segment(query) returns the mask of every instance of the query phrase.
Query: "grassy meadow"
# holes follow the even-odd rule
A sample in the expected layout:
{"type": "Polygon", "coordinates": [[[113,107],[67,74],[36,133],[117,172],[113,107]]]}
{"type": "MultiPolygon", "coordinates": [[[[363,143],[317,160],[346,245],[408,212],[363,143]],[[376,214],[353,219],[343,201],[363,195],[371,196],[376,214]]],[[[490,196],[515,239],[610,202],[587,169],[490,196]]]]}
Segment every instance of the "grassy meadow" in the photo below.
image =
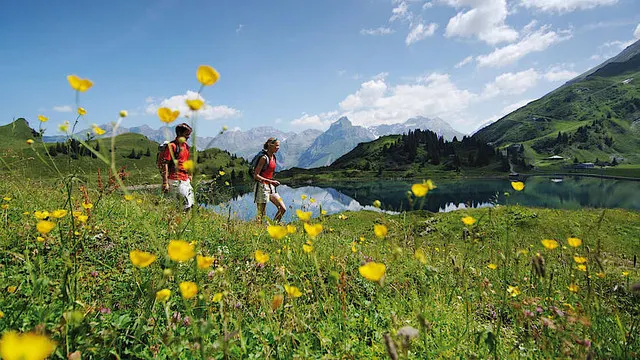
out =
{"type": "MultiPolygon", "coordinates": [[[[591,209],[571,211],[528,208],[517,205],[522,183],[514,183],[508,205],[435,214],[420,210],[425,197],[438,190],[425,181],[406,190],[416,210],[395,215],[372,211],[348,212],[311,219],[309,209],[323,204],[305,196],[303,208],[287,209],[298,214],[298,220],[280,225],[240,221],[199,208],[184,214],[173,199],[154,192],[130,192],[131,178],[109,177],[108,173],[56,167],[61,161],[42,152],[39,138],[29,144],[33,160],[57,171],[40,179],[20,157],[2,159],[7,171],[0,173],[0,353],[2,359],[341,359],[522,358],[637,358],[640,351],[637,255],[640,251],[640,213],[634,211],[591,209]]],[[[216,82],[217,71],[202,65],[196,75],[203,88],[216,82]]],[[[78,96],[92,86],[90,80],[69,76],[69,83],[78,96]]],[[[177,120],[177,112],[163,107],[157,113],[165,124],[177,120]]],[[[100,153],[105,168],[119,169],[119,163],[100,153]]],[[[190,166],[197,180],[201,163],[196,156],[190,166]]],[[[189,100],[188,104],[196,114],[203,101],[189,100]]],[[[211,169],[223,177],[230,169],[211,169]]]]}

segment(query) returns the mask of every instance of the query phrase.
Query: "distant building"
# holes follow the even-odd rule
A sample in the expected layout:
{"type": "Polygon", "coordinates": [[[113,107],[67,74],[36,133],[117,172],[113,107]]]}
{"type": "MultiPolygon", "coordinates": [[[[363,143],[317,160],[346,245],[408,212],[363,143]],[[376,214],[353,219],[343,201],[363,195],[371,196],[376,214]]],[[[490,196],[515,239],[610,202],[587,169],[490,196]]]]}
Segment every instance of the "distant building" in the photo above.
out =
{"type": "Polygon", "coordinates": [[[563,156],[555,155],[547,158],[545,159],[547,160],[564,160],[563,156]]]}
{"type": "Polygon", "coordinates": [[[594,168],[595,166],[595,164],[593,163],[579,163],[574,165],[574,168],[579,169],[583,169],[594,168]]]}
{"type": "Polygon", "coordinates": [[[628,84],[634,79],[632,78],[628,78],[624,80],[621,82],[624,84],[628,84]]]}

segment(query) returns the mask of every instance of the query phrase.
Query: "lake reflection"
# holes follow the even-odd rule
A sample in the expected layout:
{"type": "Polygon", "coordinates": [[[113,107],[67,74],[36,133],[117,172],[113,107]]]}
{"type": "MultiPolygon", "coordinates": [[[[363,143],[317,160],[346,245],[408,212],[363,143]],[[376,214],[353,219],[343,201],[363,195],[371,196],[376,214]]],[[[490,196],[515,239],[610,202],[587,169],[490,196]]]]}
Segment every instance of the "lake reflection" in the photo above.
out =
{"type": "MultiPolygon", "coordinates": [[[[295,188],[283,185],[279,186],[278,190],[288,208],[283,221],[287,222],[295,217],[295,210],[305,206],[317,217],[320,212],[320,206],[330,214],[346,211],[370,210],[381,211],[370,205],[376,200],[380,200],[385,211],[400,211],[420,208],[434,212],[444,212],[467,208],[485,207],[506,203],[537,207],[571,209],[586,208],[622,208],[640,210],[640,182],[582,177],[565,177],[560,180],[547,177],[532,177],[526,180],[526,189],[522,192],[517,192],[512,189],[508,179],[475,179],[460,181],[449,181],[437,183],[437,189],[430,191],[424,199],[424,204],[420,198],[411,206],[407,198],[412,182],[390,180],[336,184],[331,187],[306,186],[295,188]],[[304,202],[301,198],[302,194],[308,197],[304,202]],[[316,203],[310,203],[309,198],[315,199],[316,203]],[[505,191],[511,194],[508,198],[504,195],[505,191]]],[[[217,213],[228,214],[243,219],[250,219],[256,217],[256,209],[253,200],[253,193],[249,192],[223,204],[211,206],[217,213]]],[[[270,203],[267,207],[267,215],[274,217],[275,207],[270,203]]]]}

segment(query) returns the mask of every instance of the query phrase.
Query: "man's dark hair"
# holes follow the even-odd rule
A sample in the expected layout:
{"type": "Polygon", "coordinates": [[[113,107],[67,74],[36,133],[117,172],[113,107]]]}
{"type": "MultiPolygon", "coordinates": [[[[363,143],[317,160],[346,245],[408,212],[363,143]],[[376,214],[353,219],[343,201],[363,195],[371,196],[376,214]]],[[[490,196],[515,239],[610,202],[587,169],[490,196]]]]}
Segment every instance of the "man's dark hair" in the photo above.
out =
{"type": "Polygon", "coordinates": [[[191,133],[192,132],[192,128],[186,123],[182,123],[178,125],[177,125],[175,129],[176,135],[179,136],[183,135],[187,133],[191,133]]]}

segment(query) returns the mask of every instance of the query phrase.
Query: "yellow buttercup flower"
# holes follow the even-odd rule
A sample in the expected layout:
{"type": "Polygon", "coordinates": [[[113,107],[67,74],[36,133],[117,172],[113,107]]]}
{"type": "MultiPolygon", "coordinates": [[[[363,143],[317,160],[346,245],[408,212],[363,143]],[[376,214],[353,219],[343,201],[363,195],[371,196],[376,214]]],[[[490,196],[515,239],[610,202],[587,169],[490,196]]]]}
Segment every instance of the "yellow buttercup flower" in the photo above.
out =
{"type": "Polygon", "coordinates": [[[193,160],[188,160],[184,162],[183,165],[184,170],[188,171],[189,172],[193,172],[193,171],[195,168],[195,164],[193,160]]]}
{"type": "Polygon", "coordinates": [[[587,258],[585,257],[574,256],[574,261],[578,264],[582,264],[586,262],[587,262],[587,258]]]}
{"type": "Polygon", "coordinates": [[[26,140],[26,142],[28,145],[32,145],[34,142],[34,140],[33,139],[30,139],[26,140]]]}
{"type": "Polygon", "coordinates": [[[51,214],[47,211],[35,211],[34,216],[37,218],[35,219],[43,220],[49,217],[50,215],[51,214]]]}
{"type": "Polygon", "coordinates": [[[429,186],[425,183],[416,183],[418,184],[413,184],[411,188],[412,193],[417,197],[425,197],[429,190],[429,186]]]}
{"type": "Polygon", "coordinates": [[[227,127],[226,125],[222,127],[222,131],[227,131],[228,129],[228,125],[227,127]]]}
{"type": "Polygon", "coordinates": [[[51,216],[53,216],[55,218],[61,218],[67,215],[67,210],[62,209],[58,209],[53,211],[52,210],[51,216]]]}
{"type": "Polygon", "coordinates": [[[572,247],[578,247],[582,244],[582,240],[578,238],[572,237],[571,237],[567,239],[567,241],[568,245],[572,247]]]}
{"type": "Polygon", "coordinates": [[[302,296],[302,294],[298,288],[294,286],[284,285],[285,290],[288,295],[289,296],[293,298],[297,298],[301,296],[302,296]]]}
{"type": "Polygon", "coordinates": [[[493,263],[491,263],[487,265],[488,268],[492,270],[493,270],[497,269],[497,265],[493,263]]]}
{"type": "Polygon", "coordinates": [[[0,311],[0,318],[1,320],[4,316],[4,313],[1,309],[0,311]]]}
{"type": "Polygon", "coordinates": [[[579,286],[575,284],[570,284],[568,287],[568,289],[570,292],[577,293],[579,289],[579,286]]]}
{"type": "Polygon", "coordinates": [[[168,246],[168,254],[171,260],[178,262],[184,262],[192,259],[195,255],[194,249],[194,245],[183,240],[171,240],[168,246]]]}
{"type": "Polygon", "coordinates": [[[198,285],[193,282],[188,281],[186,282],[181,282],[179,285],[180,290],[182,295],[184,299],[190,299],[197,295],[198,289],[198,285]]]}
{"type": "Polygon", "coordinates": [[[64,133],[68,132],[70,124],[69,121],[66,121],[62,124],[58,126],[59,131],[64,132],[64,133]]]}
{"type": "Polygon", "coordinates": [[[518,286],[508,286],[507,291],[512,297],[516,297],[521,294],[521,291],[520,291],[518,286]]]}
{"type": "Polygon", "coordinates": [[[576,269],[583,272],[586,272],[586,265],[582,264],[576,266],[576,269]]]}
{"type": "Polygon", "coordinates": [[[214,263],[215,259],[214,257],[202,256],[198,255],[196,259],[197,261],[197,266],[198,268],[203,270],[207,269],[214,263]]]}
{"type": "Polygon", "coordinates": [[[81,204],[84,209],[89,209],[93,208],[93,204],[91,203],[83,203],[81,204]]]}
{"type": "Polygon", "coordinates": [[[303,194],[301,196],[301,200],[305,201],[303,200],[307,199],[307,195],[303,194]]]}
{"type": "Polygon", "coordinates": [[[90,88],[91,88],[93,84],[90,80],[86,79],[79,78],[78,76],[74,75],[68,75],[67,79],[71,87],[75,90],[80,92],[84,92],[90,88]]]}
{"type": "Polygon", "coordinates": [[[274,239],[279,240],[285,237],[289,232],[288,233],[288,228],[280,225],[269,225],[267,229],[270,236],[274,239]]]}
{"type": "Polygon", "coordinates": [[[629,276],[629,272],[627,271],[623,271],[622,274],[623,277],[627,277],[629,276]]]}
{"type": "Polygon", "coordinates": [[[46,122],[50,119],[49,118],[44,116],[45,115],[38,115],[38,120],[42,122],[46,122]]]}
{"type": "Polygon", "coordinates": [[[106,133],[106,130],[105,130],[101,128],[96,124],[93,124],[92,127],[92,131],[97,135],[102,135],[106,133]]]}
{"type": "Polygon", "coordinates": [[[122,118],[124,118],[128,116],[128,111],[126,110],[122,110],[119,112],[119,116],[122,118]]]}
{"type": "Polygon", "coordinates": [[[518,191],[522,191],[526,185],[522,182],[516,181],[518,182],[511,182],[511,185],[514,190],[518,191]]]}
{"type": "Polygon", "coordinates": [[[196,111],[200,109],[203,105],[204,103],[205,102],[199,99],[194,99],[192,100],[188,99],[187,98],[186,103],[191,110],[196,111]]]}
{"type": "Polygon", "coordinates": [[[304,227],[306,234],[312,238],[316,237],[322,232],[323,228],[322,224],[318,224],[312,225],[308,223],[304,223],[304,227]]]}
{"type": "Polygon", "coordinates": [[[46,240],[42,237],[38,236],[37,238],[36,236],[36,241],[41,242],[41,243],[45,241],[46,240]]]}
{"type": "Polygon", "coordinates": [[[295,226],[291,225],[287,225],[287,227],[286,228],[288,233],[291,234],[296,233],[297,229],[295,226]]]}
{"type": "Polygon", "coordinates": [[[426,255],[423,249],[421,248],[415,249],[414,256],[420,263],[425,264],[427,263],[427,260],[426,255]]]}
{"type": "Polygon", "coordinates": [[[83,223],[87,221],[88,220],[88,216],[86,215],[78,215],[76,218],[78,221],[83,223]]]}
{"type": "Polygon", "coordinates": [[[213,302],[217,303],[221,301],[223,297],[223,293],[219,292],[215,294],[212,299],[213,302]]]}
{"type": "Polygon", "coordinates": [[[36,228],[39,233],[43,234],[47,234],[55,228],[56,224],[50,221],[44,220],[42,220],[37,223],[36,228]]]}
{"type": "Polygon", "coordinates": [[[214,84],[218,81],[220,75],[213,67],[206,65],[201,65],[198,69],[196,75],[198,80],[202,85],[206,86],[210,86],[214,84]]]}
{"type": "Polygon", "coordinates": [[[134,199],[134,196],[129,194],[125,194],[124,197],[124,198],[126,201],[130,201],[134,199]]]}
{"type": "Polygon", "coordinates": [[[377,208],[380,208],[381,207],[381,203],[380,200],[376,200],[373,202],[373,206],[377,208]]]}
{"type": "Polygon", "coordinates": [[[171,109],[164,107],[158,109],[157,114],[161,121],[168,124],[176,120],[178,117],[180,113],[178,110],[172,111],[171,109]]]}
{"type": "Polygon", "coordinates": [[[6,201],[10,201],[13,199],[10,197],[3,197],[3,200],[6,201]]]}
{"type": "Polygon", "coordinates": [[[432,180],[429,179],[428,181],[427,179],[425,183],[430,191],[431,190],[438,188],[437,187],[432,181],[432,180]]]}
{"type": "Polygon", "coordinates": [[[311,198],[309,199],[310,203],[314,203],[317,201],[313,198],[311,198]]]}
{"type": "Polygon", "coordinates": [[[56,348],[56,343],[44,335],[40,335],[32,332],[21,334],[10,329],[9,331],[5,332],[0,340],[0,358],[7,360],[43,360],[50,356],[56,348]]]}
{"type": "Polygon", "coordinates": [[[380,281],[385,274],[386,270],[386,265],[381,263],[369,262],[359,267],[359,273],[366,279],[372,281],[376,281],[376,282],[380,281]]]}
{"type": "Polygon", "coordinates": [[[2,209],[6,209],[5,210],[9,208],[9,205],[7,204],[2,204],[2,209]]]}
{"type": "Polygon", "coordinates": [[[226,173],[222,170],[220,170],[219,173],[220,176],[224,176],[226,173]]]}
{"type": "Polygon", "coordinates": [[[138,250],[134,250],[130,252],[130,260],[133,265],[137,267],[142,268],[147,267],[155,261],[157,257],[150,253],[138,250]]]}
{"type": "Polygon", "coordinates": [[[477,221],[476,219],[470,216],[466,216],[461,219],[464,224],[468,226],[470,226],[474,225],[477,221]]]}
{"type": "Polygon", "coordinates": [[[356,253],[357,251],[356,243],[354,242],[352,242],[351,247],[351,249],[352,253],[356,253]]]}
{"type": "Polygon", "coordinates": [[[605,277],[605,273],[601,272],[597,272],[599,273],[596,273],[596,275],[598,278],[603,279],[605,277]]]}
{"type": "Polygon", "coordinates": [[[16,293],[14,292],[18,289],[17,288],[16,286],[8,286],[7,288],[7,292],[9,292],[11,294],[16,293]]]}
{"type": "Polygon", "coordinates": [[[327,211],[325,210],[321,210],[321,215],[326,215],[327,213],[327,211]]]}
{"type": "Polygon", "coordinates": [[[541,240],[541,242],[544,247],[549,250],[552,250],[558,247],[559,245],[557,241],[552,239],[543,239],[545,240],[541,240]]]}
{"type": "Polygon", "coordinates": [[[163,289],[156,292],[156,300],[162,302],[164,302],[168,300],[171,294],[171,290],[167,289],[163,289]]]}
{"type": "Polygon", "coordinates": [[[374,234],[379,238],[383,238],[387,235],[388,231],[388,228],[384,225],[378,224],[374,224],[374,234]]]}
{"type": "Polygon", "coordinates": [[[254,254],[255,260],[260,264],[264,264],[269,260],[269,256],[268,254],[263,252],[260,250],[256,250],[254,254]]]}
{"type": "Polygon", "coordinates": [[[311,253],[313,250],[313,246],[310,244],[303,244],[303,251],[306,253],[311,253]]]}
{"type": "Polygon", "coordinates": [[[83,107],[78,107],[77,111],[78,115],[82,115],[80,116],[86,115],[87,112],[86,111],[83,107]]]}
{"type": "Polygon", "coordinates": [[[310,221],[312,214],[312,212],[305,212],[297,208],[296,213],[297,216],[301,221],[306,222],[310,221]]]}

